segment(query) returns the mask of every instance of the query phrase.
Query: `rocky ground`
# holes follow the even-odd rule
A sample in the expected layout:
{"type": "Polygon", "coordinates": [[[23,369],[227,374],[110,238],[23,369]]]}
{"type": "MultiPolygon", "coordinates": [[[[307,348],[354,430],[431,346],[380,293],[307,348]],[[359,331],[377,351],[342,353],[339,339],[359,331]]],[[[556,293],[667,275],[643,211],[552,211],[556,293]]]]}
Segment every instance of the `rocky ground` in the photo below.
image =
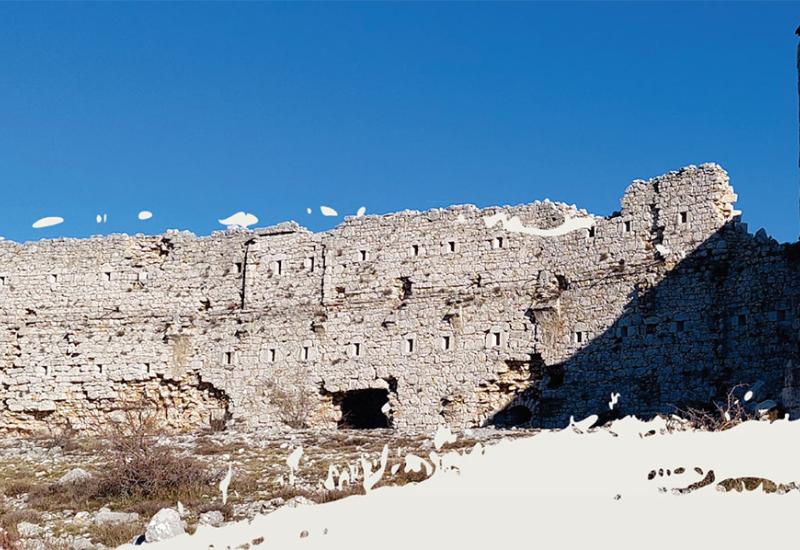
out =
{"type": "MultiPolygon", "coordinates": [[[[426,470],[405,472],[405,456],[410,453],[426,458],[434,448],[433,434],[403,434],[388,430],[346,430],[327,432],[305,430],[282,433],[213,433],[159,437],[152,442],[203,474],[197,484],[148,494],[116,494],[97,490],[96,479],[113,476],[119,449],[102,437],[63,433],[40,437],[7,436],[0,441],[0,548],[29,549],[106,549],[147,535],[153,541],[173,530],[193,532],[199,524],[216,525],[272,512],[278,508],[312,502],[325,502],[363,492],[364,465],[359,459],[366,457],[366,468],[377,468],[385,444],[388,448],[385,473],[378,485],[398,485],[425,480],[426,470]],[[292,472],[287,462],[291,455],[297,459],[297,468],[292,472]],[[229,478],[225,504],[220,483],[229,478]],[[329,465],[334,465],[342,475],[329,475],[329,465]]],[[[448,450],[469,449],[478,442],[487,445],[505,438],[531,435],[531,431],[482,429],[462,433],[456,442],[444,445],[448,450]]]]}

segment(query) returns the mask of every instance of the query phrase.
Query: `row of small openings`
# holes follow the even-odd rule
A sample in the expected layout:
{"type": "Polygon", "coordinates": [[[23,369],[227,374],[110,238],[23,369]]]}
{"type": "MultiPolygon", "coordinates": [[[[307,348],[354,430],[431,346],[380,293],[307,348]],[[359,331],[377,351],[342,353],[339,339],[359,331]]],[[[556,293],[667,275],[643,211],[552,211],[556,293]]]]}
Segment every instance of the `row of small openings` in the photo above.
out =
{"type": "MultiPolygon", "coordinates": [[[[506,242],[505,237],[495,237],[490,241],[492,248],[497,249],[505,248],[506,242]]],[[[457,250],[457,242],[452,240],[443,243],[442,246],[445,253],[455,253],[457,250]]],[[[412,244],[410,250],[412,257],[419,257],[422,253],[422,247],[418,244],[412,244]]],[[[369,260],[369,251],[363,249],[358,251],[358,257],[359,261],[365,261],[369,260]]]]}
{"type": "MultiPolygon", "coordinates": [[[[646,323],[643,328],[624,325],[620,327],[619,335],[623,338],[639,334],[651,335],[657,333],[659,324],[653,323],[646,323]]],[[[686,329],[686,320],[676,320],[672,325],[674,333],[683,333],[686,329]]]]}
{"type": "MultiPolygon", "coordinates": [[[[678,223],[683,224],[688,223],[688,211],[681,211],[678,215],[678,223]]],[[[624,232],[631,232],[633,227],[631,220],[627,220],[623,222],[624,232]]],[[[589,236],[593,238],[595,234],[594,227],[589,228],[589,236]]]]}
{"type": "MultiPolygon", "coordinates": [[[[359,342],[348,343],[348,354],[352,357],[359,357],[363,356],[364,346],[359,342]]],[[[407,337],[403,343],[403,349],[404,353],[409,354],[414,353],[417,348],[415,337],[407,337]]],[[[440,348],[444,351],[449,351],[453,349],[453,337],[450,335],[443,335],[440,339],[440,348]]],[[[311,353],[311,346],[305,345],[300,348],[300,359],[305,361],[310,359],[311,353]]],[[[234,361],[234,352],[226,350],[223,354],[223,363],[227,365],[233,365],[234,361]]],[[[276,347],[267,349],[267,362],[272,363],[276,361],[278,356],[276,347]]],[[[500,332],[492,333],[493,337],[493,345],[499,347],[501,340],[500,332]]]]}
{"type": "MultiPolygon", "coordinates": [[[[442,244],[443,250],[447,253],[456,253],[457,249],[456,241],[447,241],[442,244]]],[[[411,244],[411,256],[417,257],[421,255],[422,249],[419,244],[411,244]]],[[[499,238],[501,244],[500,244],[499,248],[502,248],[502,238],[503,237],[499,238]]]]}
{"type": "Polygon", "coordinates": [[[573,331],[572,342],[576,344],[587,342],[589,338],[589,331],[573,331]]]}
{"type": "MultiPolygon", "coordinates": [[[[97,364],[96,366],[100,375],[105,374],[105,366],[101,364],[97,364]]],[[[143,365],[145,373],[151,373],[151,367],[150,363],[144,363],[143,365]]],[[[44,367],[45,371],[45,376],[50,376],[52,371],[50,365],[44,367]]]]}
{"type": "MultiPolygon", "coordinates": [[[[415,352],[417,348],[416,342],[416,338],[412,337],[406,337],[403,344],[403,350],[405,354],[411,354],[415,352]]],[[[453,337],[450,335],[444,335],[440,337],[439,346],[442,351],[449,351],[453,349],[453,337]]]]}
{"type": "MultiPolygon", "coordinates": [[[[59,281],[59,274],[54,273],[50,273],[47,277],[49,284],[57,284],[59,281]]],[[[110,282],[112,278],[112,272],[108,271],[104,271],[102,274],[102,279],[107,282],[110,282]]],[[[5,285],[5,277],[0,277],[1,281],[0,286],[5,285]]],[[[140,280],[143,278],[139,276],[140,280]]]]}
{"type": "MultiPolygon", "coordinates": [[[[280,275],[284,274],[284,260],[274,260],[270,266],[274,275],[280,275]]],[[[303,270],[310,273],[315,271],[315,258],[311,256],[305,259],[303,263],[303,270]]],[[[243,262],[236,262],[234,265],[237,274],[242,274],[243,270],[243,262]]]]}

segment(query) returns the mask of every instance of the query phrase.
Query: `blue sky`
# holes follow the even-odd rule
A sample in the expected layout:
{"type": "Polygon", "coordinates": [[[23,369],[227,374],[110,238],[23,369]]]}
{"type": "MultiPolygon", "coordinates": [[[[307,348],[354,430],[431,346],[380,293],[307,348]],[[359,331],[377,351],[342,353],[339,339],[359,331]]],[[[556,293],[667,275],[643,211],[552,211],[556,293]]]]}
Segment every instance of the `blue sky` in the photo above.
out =
{"type": "Polygon", "coordinates": [[[794,28],[800,23],[800,4],[562,3],[186,4],[2,4],[0,17],[0,235],[17,240],[123,232],[159,233],[168,228],[188,229],[203,235],[222,228],[216,221],[242,209],[260,217],[259,227],[293,219],[315,230],[331,228],[338,220],[319,215],[321,203],[349,215],[363,205],[372,214],[471,203],[481,206],[522,203],[549,197],[605,215],[615,210],[629,181],[712,160],[727,168],[751,231],[764,227],[779,240],[794,240],[800,232],[798,209],[798,126],[794,28]],[[49,215],[63,216],[65,223],[46,229],[31,229],[34,220],[49,215]],[[135,218],[143,208],[155,214],[146,223],[135,218]],[[108,223],[96,224],[96,214],[108,213],[108,223]]]}

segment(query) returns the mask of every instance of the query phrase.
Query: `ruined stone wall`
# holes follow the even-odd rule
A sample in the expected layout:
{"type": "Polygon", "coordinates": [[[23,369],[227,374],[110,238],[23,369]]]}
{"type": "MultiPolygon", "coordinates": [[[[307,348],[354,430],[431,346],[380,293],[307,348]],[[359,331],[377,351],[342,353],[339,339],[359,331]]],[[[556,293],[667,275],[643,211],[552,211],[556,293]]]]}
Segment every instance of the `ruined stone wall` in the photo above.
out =
{"type": "Polygon", "coordinates": [[[563,425],[570,417],[607,412],[610,392],[620,392],[619,412],[648,415],[680,405],[707,403],[736,384],[763,381],[762,392],[779,399],[787,369],[797,362],[797,254],[793,245],[779,245],[762,234],[749,235],[731,206],[736,197],[722,168],[707,164],[632,184],[624,193],[620,213],[600,218],[572,207],[547,201],[512,207],[477,208],[470,206],[348,219],[330,232],[314,234],[291,222],[253,232],[231,231],[202,238],[176,231],[158,237],[116,236],[83,240],[65,239],[24,244],[0,242],[0,428],[35,429],[67,419],[76,426],[90,426],[123,407],[141,402],[157,408],[168,425],[182,430],[202,426],[217,418],[248,429],[288,424],[333,427],[342,422],[343,402],[359,390],[382,390],[389,399],[382,411],[397,428],[428,428],[444,421],[458,428],[508,420],[547,426],[563,425]]]}

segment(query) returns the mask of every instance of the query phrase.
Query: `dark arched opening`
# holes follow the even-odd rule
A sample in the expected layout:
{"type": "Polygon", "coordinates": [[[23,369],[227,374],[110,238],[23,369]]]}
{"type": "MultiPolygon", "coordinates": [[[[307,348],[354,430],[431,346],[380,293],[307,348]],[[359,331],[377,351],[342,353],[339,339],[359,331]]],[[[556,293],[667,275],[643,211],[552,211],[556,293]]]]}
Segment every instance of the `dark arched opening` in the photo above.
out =
{"type": "Polygon", "coordinates": [[[391,427],[391,422],[388,416],[382,410],[388,401],[388,390],[384,389],[359,389],[344,392],[341,402],[342,417],[339,423],[339,428],[364,429],[387,428],[391,427]]]}
{"type": "Polygon", "coordinates": [[[532,419],[532,411],[527,407],[520,404],[498,412],[492,419],[491,424],[500,428],[508,428],[528,425],[532,419]]]}

